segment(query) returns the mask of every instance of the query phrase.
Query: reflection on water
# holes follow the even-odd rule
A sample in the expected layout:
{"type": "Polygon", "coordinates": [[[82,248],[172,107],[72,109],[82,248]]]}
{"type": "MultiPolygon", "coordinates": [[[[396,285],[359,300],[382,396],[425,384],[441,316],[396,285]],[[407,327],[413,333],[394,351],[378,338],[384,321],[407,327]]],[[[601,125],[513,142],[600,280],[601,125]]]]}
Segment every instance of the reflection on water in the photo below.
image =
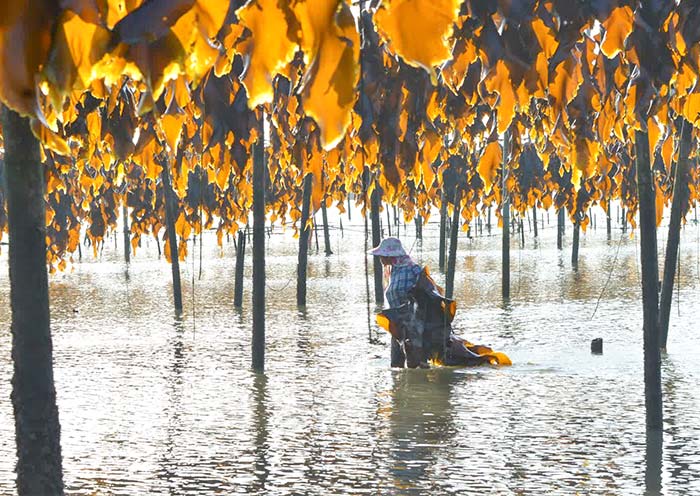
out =
{"type": "Polygon", "coordinates": [[[255,426],[254,424],[256,454],[255,461],[255,471],[257,483],[252,489],[257,492],[265,493],[266,487],[266,482],[269,475],[269,470],[267,458],[267,453],[269,446],[267,423],[268,422],[266,385],[267,379],[265,375],[261,373],[257,373],[254,378],[253,389],[254,413],[253,411],[255,426]]]}
{"type": "Polygon", "coordinates": [[[391,388],[380,395],[388,402],[379,410],[388,425],[390,449],[388,464],[390,479],[390,487],[402,493],[420,489],[428,485],[439,484],[442,477],[434,471],[441,455],[451,444],[457,433],[452,422],[454,417],[450,398],[453,383],[465,375],[456,375],[451,369],[425,371],[421,370],[403,371],[392,374],[391,388]]]}
{"type": "MultiPolygon", "coordinates": [[[[655,494],[700,494],[700,343],[695,316],[700,308],[700,263],[695,226],[687,224],[681,244],[681,289],[674,299],[668,354],[663,365],[665,428],[663,436],[645,435],[639,266],[635,240],[616,232],[608,241],[604,230],[582,233],[578,271],[571,269],[569,248],[557,252],[554,226],[545,226],[537,243],[528,236],[523,247],[513,237],[511,300],[500,299],[500,236],[460,238],[455,289],[459,309],[453,327],[467,338],[507,351],[516,365],[506,369],[390,370],[387,334],[375,345],[368,339],[363,227],[344,220],[344,232],[332,231],[333,256],[311,253],[307,308],[299,310],[295,303],[296,239],[276,228],[267,245],[267,365],[264,375],[250,371],[250,287],[246,285],[242,312],[233,308],[234,246],[216,247],[213,235],[205,240],[201,281],[197,258],[182,265],[185,309],[181,318],[173,316],[169,268],[146,239],[127,271],[111,241],[98,261],[87,257],[70,272],[51,277],[52,321],[66,485],[71,495],[325,494],[655,494]],[[594,337],[604,338],[605,355],[590,355],[589,344],[594,337]]],[[[0,306],[0,494],[14,493],[14,430],[10,400],[10,305],[0,306]]],[[[424,242],[414,244],[412,226],[398,230],[415,258],[430,266],[438,282],[436,222],[424,226],[424,242]]],[[[8,302],[7,272],[0,272],[0,297],[8,302]]],[[[250,251],[245,276],[250,283],[250,251]]]]}
{"type": "Polygon", "coordinates": [[[661,494],[662,484],[662,479],[663,433],[662,431],[646,431],[646,438],[645,475],[645,495],[654,496],[661,494]]]}

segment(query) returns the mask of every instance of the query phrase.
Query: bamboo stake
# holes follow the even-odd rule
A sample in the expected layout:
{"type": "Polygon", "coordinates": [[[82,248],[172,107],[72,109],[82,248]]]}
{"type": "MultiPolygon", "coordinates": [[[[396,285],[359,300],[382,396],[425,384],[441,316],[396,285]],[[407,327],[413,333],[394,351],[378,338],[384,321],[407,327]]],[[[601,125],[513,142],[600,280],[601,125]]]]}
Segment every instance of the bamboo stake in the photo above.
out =
{"type": "Polygon", "coordinates": [[[646,420],[647,430],[661,430],[663,426],[663,419],[658,318],[658,264],[656,247],[656,213],[654,183],[651,172],[648,136],[646,132],[637,131],[635,144],[639,206],[639,217],[642,275],[644,347],[644,369],[646,420]]]}
{"type": "Polygon", "coordinates": [[[243,294],[244,264],[245,256],[246,238],[245,229],[239,229],[237,236],[238,240],[236,244],[235,241],[236,247],[235,275],[234,284],[234,307],[238,308],[242,308],[243,294]]]}
{"type": "Polygon", "coordinates": [[[264,146],[264,130],[263,109],[258,109],[258,139],[253,148],[253,251],[252,255],[253,261],[253,292],[252,296],[253,316],[252,351],[252,366],[254,370],[260,371],[264,370],[265,344],[265,190],[266,160],[264,146]]]}
{"type": "Polygon", "coordinates": [[[681,135],[679,157],[676,167],[674,181],[672,201],[668,233],[661,294],[659,320],[660,346],[662,350],[666,350],[674,281],[675,267],[678,261],[678,255],[680,240],[681,218],[681,208],[687,201],[689,191],[688,184],[689,156],[692,143],[692,124],[684,119],[681,125],[681,135]]]}
{"type": "MultiPolygon", "coordinates": [[[[173,292],[174,304],[176,312],[180,313],[183,307],[182,303],[181,280],[180,276],[178,246],[177,237],[175,229],[175,204],[174,193],[171,185],[169,160],[166,159],[163,164],[161,174],[162,186],[164,191],[166,222],[166,233],[168,240],[173,286],[173,292]]],[[[182,159],[182,151],[178,149],[176,157],[176,165],[178,168],[182,159]]]]}
{"type": "Polygon", "coordinates": [[[447,265],[447,270],[445,288],[445,294],[446,298],[451,299],[453,296],[455,271],[456,267],[456,257],[458,240],[459,220],[461,200],[461,192],[458,186],[455,186],[455,189],[453,201],[453,213],[450,232],[450,238],[449,255],[447,265]]]}
{"type": "Polygon", "coordinates": [[[311,232],[308,223],[310,215],[310,209],[313,175],[309,173],[304,177],[303,184],[303,189],[301,222],[299,234],[299,244],[297,274],[297,305],[301,307],[306,306],[306,298],[307,286],[306,288],[309,240],[311,232]]]}
{"type": "Polygon", "coordinates": [[[507,163],[510,146],[510,130],[504,132],[503,145],[502,182],[502,222],[503,226],[502,233],[502,298],[507,300],[510,296],[510,234],[509,230],[510,218],[510,201],[507,189],[507,180],[508,176],[507,163]]]}

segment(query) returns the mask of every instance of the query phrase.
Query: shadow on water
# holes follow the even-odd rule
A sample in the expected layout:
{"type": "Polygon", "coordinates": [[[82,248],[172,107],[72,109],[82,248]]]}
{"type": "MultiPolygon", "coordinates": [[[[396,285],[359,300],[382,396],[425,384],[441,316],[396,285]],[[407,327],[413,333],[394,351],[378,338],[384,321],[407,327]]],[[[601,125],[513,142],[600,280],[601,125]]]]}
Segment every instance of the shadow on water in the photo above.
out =
{"type": "Polygon", "coordinates": [[[647,496],[655,496],[661,494],[662,483],[661,479],[662,467],[663,441],[663,431],[657,430],[647,430],[646,437],[645,470],[645,490],[644,494],[647,496]]]}
{"type": "Polygon", "coordinates": [[[270,469],[268,457],[269,445],[268,416],[268,407],[267,376],[263,373],[255,373],[253,380],[252,388],[253,410],[253,423],[255,451],[254,471],[255,475],[255,481],[253,485],[253,492],[265,495],[270,469]]]}
{"type": "Polygon", "coordinates": [[[181,494],[184,489],[181,483],[181,467],[178,461],[179,456],[177,452],[181,444],[181,436],[183,429],[182,423],[183,373],[186,358],[183,337],[185,331],[183,319],[180,315],[175,314],[173,322],[172,353],[172,360],[170,366],[166,371],[167,399],[167,412],[166,431],[164,451],[158,462],[157,477],[165,482],[170,495],[181,494]]]}
{"type": "Polygon", "coordinates": [[[457,373],[451,369],[431,369],[427,370],[403,370],[394,372],[392,376],[392,388],[389,392],[389,401],[385,414],[389,424],[390,444],[389,479],[392,489],[402,492],[419,492],[425,489],[427,484],[434,484],[442,479],[437,476],[436,462],[446,447],[452,445],[456,432],[452,399],[453,386],[469,376],[457,373]]]}
{"type": "Polygon", "coordinates": [[[697,447],[698,443],[694,436],[687,435],[684,431],[683,426],[684,419],[682,413],[687,403],[692,401],[685,392],[686,388],[692,390],[696,387],[692,378],[687,376],[682,365],[679,364],[669,355],[663,357],[662,374],[664,381],[664,417],[666,429],[666,472],[671,480],[688,484],[692,484],[697,481],[697,469],[693,467],[692,460],[700,460],[700,451],[697,447]]]}

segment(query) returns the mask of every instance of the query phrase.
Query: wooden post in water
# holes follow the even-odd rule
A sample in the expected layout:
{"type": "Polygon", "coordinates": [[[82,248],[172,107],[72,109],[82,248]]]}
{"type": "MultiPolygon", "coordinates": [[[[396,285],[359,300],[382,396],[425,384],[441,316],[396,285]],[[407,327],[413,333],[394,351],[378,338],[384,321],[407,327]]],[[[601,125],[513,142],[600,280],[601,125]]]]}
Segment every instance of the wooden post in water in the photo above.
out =
{"type": "Polygon", "coordinates": [[[607,239],[610,240],[611,238],[611,232],[612,227],[611,222],[610,201],[610,199],[609,198],[606,207],[606,225],[607,239]]]}
{"type": "Polygon", "coordinates": [[[39,144],[31,130],[29,120],[0,104],[0,120],[3,130],[9,240],[9,269],[13,374],[11,399],[15,421],[16,461],[15,467],[17,492],[20,496],[39,495],[64,495],[59,421],[54,381],[46,250],[45,169],[42,165],[39,144]]]}
{"type": "Polygon", "coordinates": [[[328,256],[333,254],[331,247],[329,231],[328,219],[326,203],[324,198],[321,204],[322,216],[323,227],[324,239],[324,247],[325,255],[328,256]]]}
{"type": "Polygon", "coordinates": [[[579,243],[580,237],[580,217],[581,212],[577,212],[576,217],[576,221],[574,222],[573,231],[572,252],[571,259],[571,263],[574,269],[578,268],[579,243]]]}
{"type": "MultiPolygon", "coordinates": [[[[179,260],[177,234],[175,228],[175,201],[170,178],[170,161],[166,158],[162,164],[161,177],[165,203],[166,225],[166,234],[168,238],[168,243],[172,277],[173,283],[173,294],[175,310],[178,313],[182,312],[182,304],[181,281],[179,267],[179,260]]],[[[182,158],[182,151],[178,149],[176,156],[176,166],[179,168],[182,158]]]]}
{"type": "Polygon", "coordinates": [[[351,218],[351,204],[350,193],[348,193],[347,198],[347,208],[348,220],[350,224],[351,218]]]}
{"type": "Polygon", "coordinates": [[[445,272],[446,230],[447,204],[447,200],[444,190],[441,195],[440,221],[439,226],[440,233],[439,234],[439,270],[444,273],[445,272]]]}
{"type": "Polygon", "coordinates": [[[252,301],[253,311],[252,348],[252,368],[257,371],[264,371],[265,343],[265,200],[266,169],[264,143],[263,109],[258,109],[258,140],[253,146],[253,246],[252,255],[253,269],[252,273],[253,283],[252,301]]]}
{"type": "Polygon", "coordinates": [[[519,226],[521,242],[521,247],[524,247],[525,242],[524,225],[523,220],[521,217],[519,220],[519,226]]]}
{"type": "Polygon", "coordinates": [[[302,213],[300,221],[299,236],[298,262],[297,269],[297,305],[301,307],[306,306],[306,292],[307,270],[309,240],[311,232],[308,222],[310,215],[310,209],[313,174],[307,173],[303,181],[302,213]]]}
{"type": "Polygon", "coordinates": [[[535,204],[532,209],[532,215],[534,231],[534,238],[537,238],[538,236],[537,214],[537,207],[535,204]]]}
{"type": "MultiPolygon", "coordinates": [[[[528,231],[531,232],[532,230],[531,222],[529,214],[530,213],[526,210],[525,212],[527,221],[528,223],[528,231]]],[[[522,217],[521,218],[522,220],[522,217]]]]}
{"type": "Polygon", "coordinates": [[[658,262],[657,258],[655,187],[650,164],[648,134],[642,131],[635,131],[635,143],[639,213],[642,277],[644,344],[644,368],[645,390],[646,424],[648,430],[661,430],[663,426],[663,419],[658,319],[658,262]]]}
{"type": "Polygon", "coordinates": [[[313,227],[313,231],[315,239],[316,254],[317,253],[319,252],[318,229],[318,226],[316,220],[315,213],[312,218],[313,227]]]}
{"type": "Polygon", "coordinates": [[[507,187],[508,170],[507,166],[508,162],[508,155],[510,148],[510,130],[506,130],[503,137],[502,190],[502,223],[503,227],[502,232],[502,298],[507,300],[510,296],[510,233],[509,229],[510,219],[510,202],[507,187]]]}
{"type": "MultiPolygon", "coordinates": [[[[668,331],[676,265],[678,260],[678,249],[680,241],[681,215],[682,206],[687,202],[689,193],[688,180],[689,158],[692,141],[692,124],[684,119],[681,125],[681,134],[679,156],[675,172],[672,200],[663,275],[663,282],[661,290],[660,313],[659,317],[660,349],[665,350],[667,346],[668,331]]],[[[678,123],[675,128],[678,129],[678,123]]]]}
{"type": "Polygon", "coordinates": [[[448,258],[445,288],[445,296],[450,299],[453,297],[454,283],[454,279],[456,267],[456,257],[458,241],[459,222],[461,199],[461,193],[459,186],[455,186],[455,189],[453,201],[453,214],[450,229],[450,237],[449,254],[448,258]]]}
{"type": "Polygon", "coordinates": [[[562,251],[563,248],[563,240],[565,229],[565,207],[563,206],[558,209],[557,222],[557,248],[562,251]]]}
{"type": "Polygon", "coordinates": [[[129,219],[128,214],[129,216],[128,208],[126,204],[126,197],[125,201],[122,206],[123,228],[124,254],[126,264],[130,264],[130,253],[131,247],[130,238],[129,219]]]}
{"type": "Polygon", "coordinates": [[[386,213],[386,220],[387,230],[388,236],[392,237],[391,222],[391,216],[389,207],[388,203],[385,207],[386,213]]]}
{"type": "Polygon", "coordinates": [[[239,229],[237,233],[236,254],[234,288],[234,307],[238,308],[242,308],[243,294],[244,264],[245,257],[246,239],[245,229],[239,229]]]}
{"type": "Polygon", "coordinates": [[[422,240],[422,218],[420,214],[421,213],[417,213],[415,217],[416,237],[417,239],[422,240]]]}
{"type": "MultiPolygon", "coordinates": [[[[375,180],[374,188],[371,195],[370,206],[370,212],[372,228],[372,237],[373,247],[378,246],[381,240],[380,226],[379,209],[381,198],[378,182],[375,180]]],[[[375,303],[380,304],[384,303],[382,265],[379,257],[373,255],[374,282],[375,294],[375,303]]]]}

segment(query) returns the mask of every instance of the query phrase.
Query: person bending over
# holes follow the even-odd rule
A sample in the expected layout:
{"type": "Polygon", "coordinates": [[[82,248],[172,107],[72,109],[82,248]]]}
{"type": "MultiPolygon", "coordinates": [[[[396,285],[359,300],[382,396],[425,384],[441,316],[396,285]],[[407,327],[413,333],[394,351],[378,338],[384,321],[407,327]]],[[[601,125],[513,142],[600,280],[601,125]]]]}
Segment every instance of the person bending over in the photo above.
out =
{"type": "Polygon", "coordinates": [[[390,268],[390,280],[385,292],[386,301],[391,309],[399,309],[396,315],[402,332],[406,332],[401,343],[392,335],[391,344],[391,363],[393,367],[402,367],[408,357],[409,362],[426,366],[418,348],[412,347],[411,343],[421,343],[420,329],[417,324],[413,304],[413,297],[412,292],[418,281],[423,268],[414,262],[404,249],[399,239],[394,237],[387,237],[376,247],[369,251],[369,254],[380,257],[382,264],[390,268]],[[409,353],[410,356],[406,357],[406,350],[407,344],[410,351],[415,349],[415,353],[409,353]]]}
{"type": "Polygon", "coordinates": [[[387,237],[376,247],[368,252],[369,254],[380,257],[381,263],[385,266],[390,267],[390,280],[385,292],[386,300],[391,308],[396,308],[410,301],[410,292],[415,287],[422,269],[419,265],[415,263],[405,251],[400,240],[394,237],[387,237]]]}

